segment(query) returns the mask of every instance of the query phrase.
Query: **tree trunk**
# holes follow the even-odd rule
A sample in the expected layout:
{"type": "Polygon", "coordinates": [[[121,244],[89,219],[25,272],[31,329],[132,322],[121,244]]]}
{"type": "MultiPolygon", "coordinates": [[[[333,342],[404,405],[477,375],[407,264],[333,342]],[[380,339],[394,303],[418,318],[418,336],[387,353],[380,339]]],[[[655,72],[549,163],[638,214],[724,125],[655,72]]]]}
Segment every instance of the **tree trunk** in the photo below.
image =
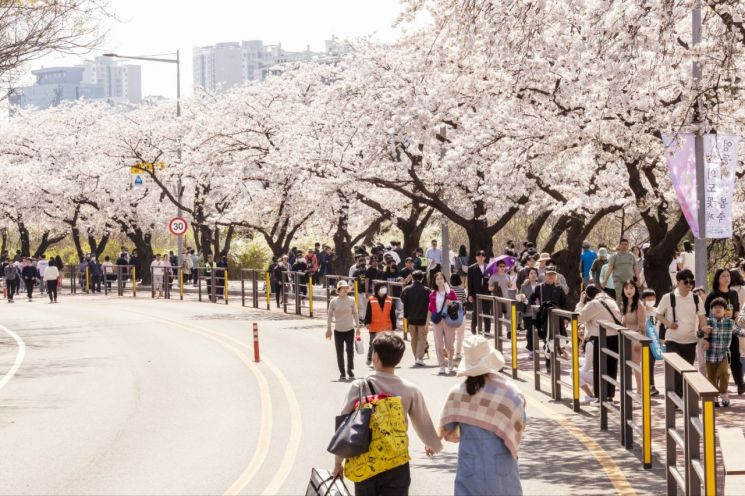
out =
{"type": "Polygon", "coordinates": [[[545,224],[549,218],[552,212],[550,211],[546,211],[535,217],[528,227],[526,235],[526,241],[532,242],[537,250],[538,244],[538,237],[545,224]]]}
{"type": "Polygon", "coordinates": [[[73,226],[71,230],[71,234],[75,248],[76,248],[77,258],[76,262],[83,258],[84,254],[81,241],[80,232],[77,226],[73,226]]]}
{"type": "Polygon", "coordinates": [[[51,246],[60,242],[66,237],[66,234],[62,234],[57,236],[50,237],[49,231],[44,231],[41,239],[39,244],[34,253],[33,257],[38,258],[45,253],[47,249],[51,246]]]}
{"type": "Polygon", "coordinates": [[[413,255],[416,249],[421,246],[421,237],[425,228],[429,223],[434,212],[434,209],[420,206],[417,202],[412,204],[410,216],[407,219],[397,218],[396,223],[397,227],[403,232],[403,249],[408,254],[413,255]]]}
{"type": "Polygon", "coordinates": [[[493,234],[487,229],[486,222],[482,220],[472,220],[466,228],[469,245],[469,253],[470,259],[474,259],[475,253],[479,250],[483,250],[487,253],[487,257],[493,254],[493,234]]]}
{"type": "Polygon", "coordinates": [[[28,230],[23,222],[18,222],[19,237],[21,253],[22,257],[30,257],[30,234],[28,230]]]}
{"type": "Polygon", "coordinates": [[[2,228],[1,230],[0,228],[0,254],[5,254],[7,251],[8,232],[6,228],[2,228]]]}
{"type": "Polygon", "coordinates": [[[106,248],[109,238],[110,234],[107,232],[104,233],[100,241],[96,239],[95,234],[96,233],[90,232],[88,234],[88,242],[90,253],[97,258],[99,258],[106,248]]]}
{"type": "Polygon", "coordinates": [[[153,248],[151,242],[151,233],[143,233],[139,227],[132,229],[128,229],[127,236],[133,243],[138,253],[141,264],[141,268],[139,276],[141,277],[143,286],[151,283],[151,279],[150,266],[154,258],[153,248]]]}

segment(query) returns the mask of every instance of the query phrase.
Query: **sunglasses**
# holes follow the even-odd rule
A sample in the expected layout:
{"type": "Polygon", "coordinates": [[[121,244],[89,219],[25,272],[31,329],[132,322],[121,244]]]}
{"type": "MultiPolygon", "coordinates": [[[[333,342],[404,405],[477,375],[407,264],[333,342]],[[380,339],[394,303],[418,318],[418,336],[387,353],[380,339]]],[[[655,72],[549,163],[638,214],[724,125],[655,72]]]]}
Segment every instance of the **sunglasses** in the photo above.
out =
{"type": "Polygon", "coordinates": [[[695,284],[695,280],[694,280],[686,279],[688,280],[683,280],[682,282],[687,285],[694,286],[695,284]]]}

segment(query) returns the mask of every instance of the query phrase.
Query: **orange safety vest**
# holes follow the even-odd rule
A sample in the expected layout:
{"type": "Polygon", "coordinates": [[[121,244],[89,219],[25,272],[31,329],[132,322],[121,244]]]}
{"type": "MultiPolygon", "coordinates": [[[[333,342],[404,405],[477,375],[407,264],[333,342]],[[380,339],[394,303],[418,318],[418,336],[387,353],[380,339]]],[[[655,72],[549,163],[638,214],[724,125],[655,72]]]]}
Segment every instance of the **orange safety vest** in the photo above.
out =
{"type": "Polygon", "coordinates": [[[392,300],[387,295],[382,309],[377,297],[371,295],[368,299],[370,303],[372,312],[371,321],[369,328],[369,332],[375,333],[376,332],[389,331],[393,329],[393,325],[391,321],[390,315],[392,307],[392,300]]]}

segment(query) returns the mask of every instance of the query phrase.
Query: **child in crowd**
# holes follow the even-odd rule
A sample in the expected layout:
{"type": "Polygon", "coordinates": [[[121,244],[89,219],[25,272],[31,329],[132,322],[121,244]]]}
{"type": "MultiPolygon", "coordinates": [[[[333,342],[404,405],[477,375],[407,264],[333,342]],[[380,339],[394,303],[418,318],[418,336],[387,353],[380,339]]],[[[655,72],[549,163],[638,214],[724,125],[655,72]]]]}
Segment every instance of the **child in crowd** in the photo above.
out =
{"type": "Polygon", "coordinates": [[[699,331],[699,338],[704,337],[705,341],[703,345],[706,357],[706,370],[708,379],[719,390],[720,396],[715,402],[715,406],[729,407],[730,403],[728,396],[729,374],[729,350],[733,333],[745,338],[745,332],[730,318],[726,317],[727,301],[723,298],[717,297],[711,303],[711,316],[707,320],[707,328],[703,331],[699,331]]]}

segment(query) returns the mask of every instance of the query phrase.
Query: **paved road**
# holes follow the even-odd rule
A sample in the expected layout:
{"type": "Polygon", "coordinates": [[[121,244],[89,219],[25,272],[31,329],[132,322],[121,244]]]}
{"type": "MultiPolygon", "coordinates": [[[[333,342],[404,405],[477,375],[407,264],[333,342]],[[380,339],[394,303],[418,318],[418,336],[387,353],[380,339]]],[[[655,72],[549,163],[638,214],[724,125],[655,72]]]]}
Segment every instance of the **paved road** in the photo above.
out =
{"type": "MultiPolygon", "coordinates": [[[[0,306],[0,399],[0,434],[4,449],[0,451],[0,494],[304,494],[311,467],[330,467],[333,459],[324,451],[348,384],[338,382],[332,344],[324,340],[322,322],[231,305],[112,297],[63,295],[59,304],[23,301],[0,306]],[[251,324],[260,323],[262,363],[252,363],[251,324]]],[[[665,490],[658,472],[643,472],[633,454],[619,449],[613,437],[598,433],[593,416],[577,416],[521,382],[528,399],[529,425],[522,451],[521,472],[526,494],[653,493],[665,490]]],[[[452,494],[457,446],[450,445],[434,459],[426,459],[422,445],[411,431],[413,494],[452,494]]],[[[436,368],[415,369],[408,351],[398,373],[421,385],[436,420],[448,389],[459,379],[436,377],[436,368]]],[[[357,370],[362,375],[367,369],[359,359],[357,370]]]]}

